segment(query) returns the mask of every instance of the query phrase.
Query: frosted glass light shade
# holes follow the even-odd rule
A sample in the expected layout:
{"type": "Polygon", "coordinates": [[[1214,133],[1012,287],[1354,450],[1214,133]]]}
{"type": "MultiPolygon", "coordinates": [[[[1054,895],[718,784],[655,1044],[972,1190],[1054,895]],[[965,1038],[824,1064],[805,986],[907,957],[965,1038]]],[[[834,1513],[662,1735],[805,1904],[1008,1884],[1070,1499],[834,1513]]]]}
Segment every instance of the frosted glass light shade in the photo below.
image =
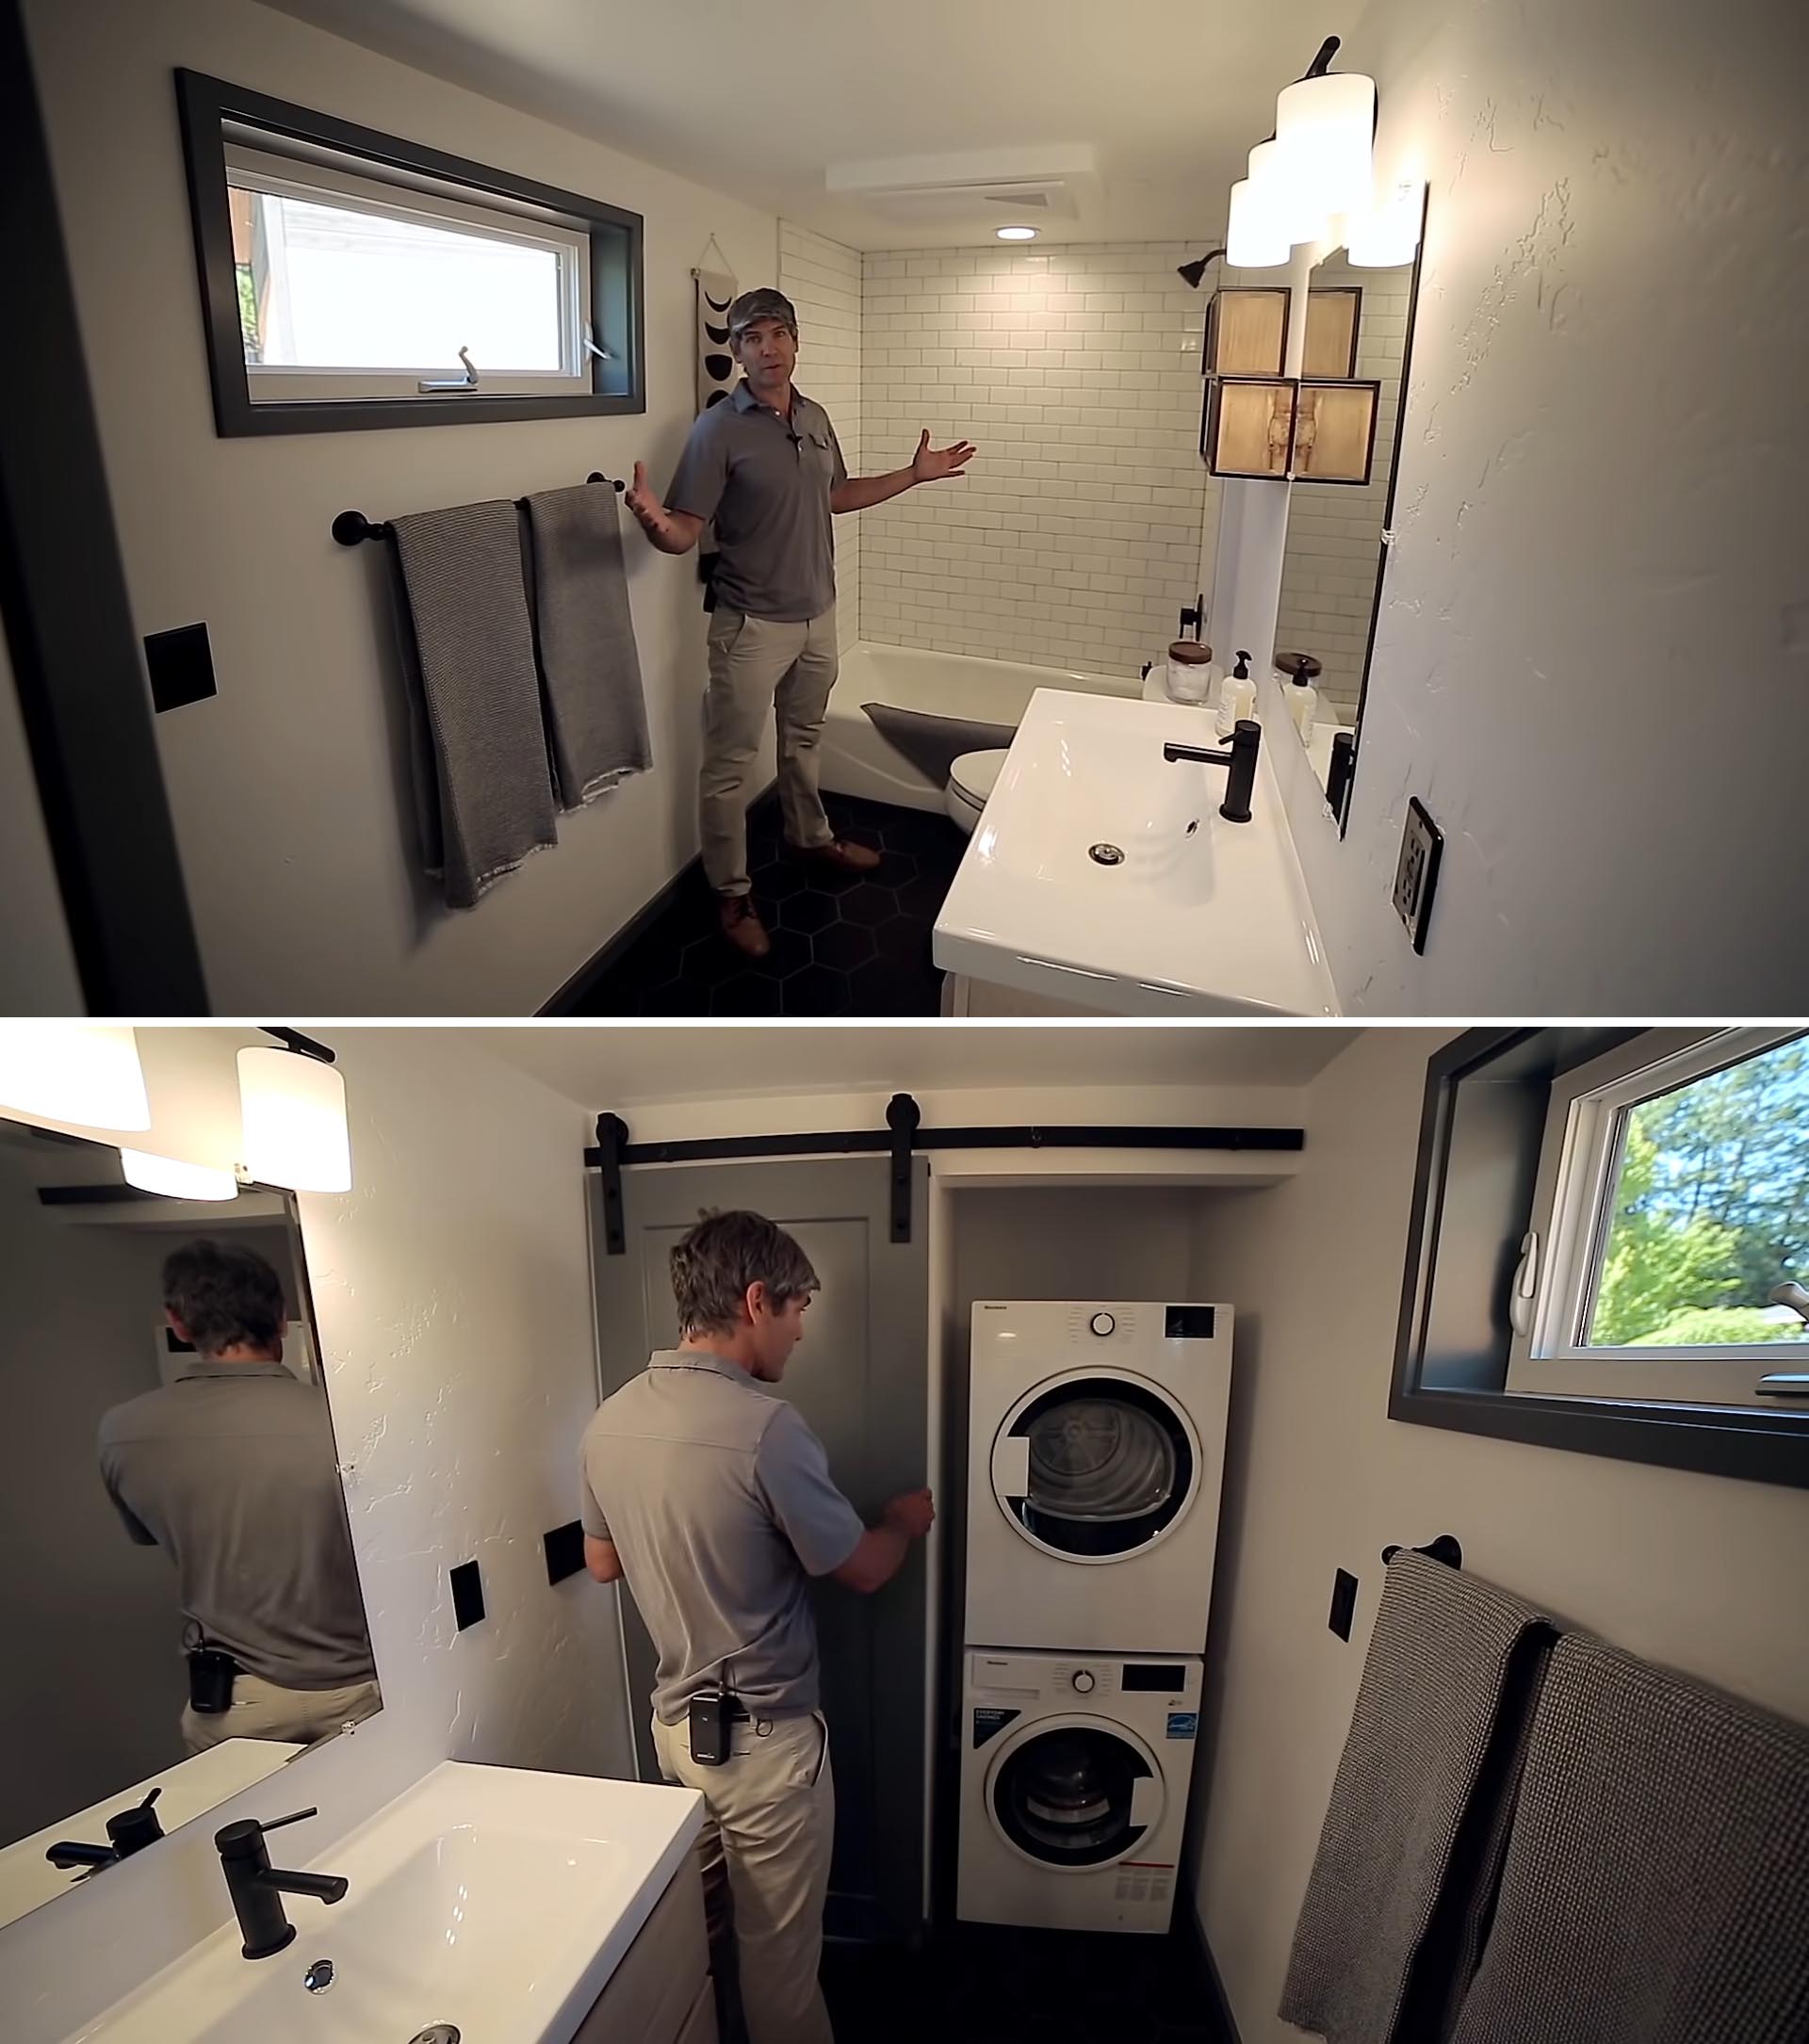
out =
{"type": "Polygon", "coordinates": [[[246,1170],[253,1178],[299,1191],[345,1192],[351,1187],[351,1172],[343,1080],[334,1067],[310,1056],[278,1047],[253,1046],[238,1050],[237,1063],[246,1170]]]}
{"type": "Polygon", "coordinates": [[[1418,250],[1424,208],[1425,186],[1421,180],[1399,181],[1380,204],[1350,221],[1346,238],[1346,258],[1351,266],[1361,268],[1396,268],[1411,263],[1418,250]]]}
{"type": "Polygon", "coordinates": [[[1295,164],[1283,154],[1279,138],[1257,144],[1248,154],[1248,180],[1257,192],[1263,209],[1291,244],[1316,241],[1324,235],[1328,225],[1328,210],[1310,185],[1301,178],[1295,164]]]}
{"type": "Polygon", "coordinates": [[[1360,74],[1330,73],[1292,83],[1277,96],[1276,145],[1293,187],[1324,215],[1351,215],[1368,210],[1370,195],[1377,89],[1373,79],[1360,74]]]}
{"type": "Polygon", "coordinates": [[[1237,268],[1263,268],[1287,265],[1291,254],[1291,244],[1265,209],[1248,179],[1236,181],[1230,190],[1225,261],[1237,268]]]}
{"type": "Polygon", "coordinates": [[[232,1173],[122,1147],[119,1152],[125,1182],[140,1190],[181,1199],[224,1201],[236,1197],[237,1184],[232,1173]]]}
{"type": "Polygon", "coordinates": [[[0,1024],[0,1105],[57,1121],[115,1130],[149,1129],[151,1115],[134,1030],[128,1027],[100,1026],[71,1022],[10,1021],[0,1024]]]}

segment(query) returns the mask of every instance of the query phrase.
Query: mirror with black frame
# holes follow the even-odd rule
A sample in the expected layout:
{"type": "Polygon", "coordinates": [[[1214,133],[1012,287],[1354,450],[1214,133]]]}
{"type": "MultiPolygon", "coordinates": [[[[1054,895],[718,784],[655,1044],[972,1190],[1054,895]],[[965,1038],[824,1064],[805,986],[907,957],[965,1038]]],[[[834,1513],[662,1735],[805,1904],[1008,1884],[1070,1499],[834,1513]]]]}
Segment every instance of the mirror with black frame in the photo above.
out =
{"type": "Polygon", "coordinates": [[[378,1711],[382,1702],[354,1561],[293,1194],[252,1185],[223,1202],[168,1198],[126,1185],[117,1149],[0,1118],[0,1528],[8,1555],[0,1619],[11,1663],[0,1728],[10,1763],[0,1774],[0,1924],[65,1893],[378,1711]]]}
{"type": "Polygon", "coordinates": [[[1314,266],[1309,290],[1308,358],[1303,366],[1296,421],[1284,561],[1274,644],[1277,679],[1291,718],[1341,825],[1347,810],[1384,577],[1419,270],[1419,259],[1393,268],[1354,267],[1340,248],[1314,266]]]}

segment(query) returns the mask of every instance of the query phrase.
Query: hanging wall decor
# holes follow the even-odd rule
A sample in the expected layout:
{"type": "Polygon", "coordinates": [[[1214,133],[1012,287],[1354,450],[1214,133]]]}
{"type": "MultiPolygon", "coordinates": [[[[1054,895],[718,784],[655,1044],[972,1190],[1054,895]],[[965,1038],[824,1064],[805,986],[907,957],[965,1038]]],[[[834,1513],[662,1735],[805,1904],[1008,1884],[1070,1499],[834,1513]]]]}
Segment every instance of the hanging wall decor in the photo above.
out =
{"type": "Polygon", "coordinates": [[[699,268],[693,270],[696,290],[697,344],[697,410],[700,414],[732,394],[738,368],[728,345],[727,311],[736,294],[736,278],[725,271],[699,268]]]}

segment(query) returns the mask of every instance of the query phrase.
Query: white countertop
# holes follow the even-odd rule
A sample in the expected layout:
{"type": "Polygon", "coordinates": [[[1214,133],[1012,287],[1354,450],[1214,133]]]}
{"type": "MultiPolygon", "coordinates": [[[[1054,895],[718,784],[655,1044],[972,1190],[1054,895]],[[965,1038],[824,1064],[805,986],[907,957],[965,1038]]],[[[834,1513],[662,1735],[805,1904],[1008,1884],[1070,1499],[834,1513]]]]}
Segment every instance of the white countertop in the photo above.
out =
{"type": "Polygon", "coordinates": [[[155,1808],[163,1831],[170,1833],[275,1772],[304,1747],[295,1743],[232,1738],[179,1762],[0,1850],[0,1924],[8,1922],[77,1886],[91,1870],[56,1868],[44,1857],[49,1846],[68,1840],[106,1846],[107,1819],[143,1801],[155,1787],[162,1792],[155,1808]]]}
{"type": "Polygon", "coordinates": [[[1034,696],[935,927],[934,960],[945,971],[1119,1014],[1332,1015],[1340,1011],[1266,747],[1298,740],[1293,729],[1264,734],[1249,822],[1233,824],[1218,815],[1227,779],[1224,767],[1163,759],[1165,741],[1218,749],[1211,713],[1199,707],[1041,689],[1034,696]],[[1097,862],[1091,847],[1115,845],[1124,855],[1113,866],[1097,862]]]}

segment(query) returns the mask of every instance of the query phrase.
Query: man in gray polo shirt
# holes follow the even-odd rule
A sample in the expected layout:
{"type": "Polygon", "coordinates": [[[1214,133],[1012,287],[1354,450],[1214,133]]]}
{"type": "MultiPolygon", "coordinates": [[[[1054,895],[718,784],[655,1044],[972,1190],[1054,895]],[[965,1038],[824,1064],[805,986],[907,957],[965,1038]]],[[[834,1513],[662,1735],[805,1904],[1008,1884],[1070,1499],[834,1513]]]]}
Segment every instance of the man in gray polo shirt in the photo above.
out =
{"type": "Polygon", "coordinates": [[[975,450],[967,443],[932,450],[924,430],[909,467],[875,477],[850,479],[828,414],[790,383],[798,349],[798,320],[789,299],[764,287],[737,297],[728,311],[729,346],[746,379],[696,420],[662,506],[647,486],[644,464],[637,461],[626,503],[660,551],[683,555],[713,518],[720,550],[709,641],[709,672],[700,796],[702,858],[728,940],[749,957],[765,956],[771,945],[753,905],[746,862],[747,778],[770,709],[777,709],[779,785],[786,839],[795,848],[848,870],[868,871],[880,864],[875,852],[834,835],[819,793],[817,749],[838,663],[831,516],[876,506],[920,483],[959,477],[975,450]]]}
{"type": "Polygon", "coordinates": [[[894,1498],[871,1531],[832,1482],[823,1446],[794,1408],[763,1387],[779,1382],[819,1280],[796,1241],[758,1214],[727,1211],[706,1218],[676,1245],[670,1257],[681,1339],[601,1405],[582,1438],[580,1501],[587,1565],[597,1582],[626,1581],[658,1651],[653,1735],[665,1777],[702,1793],[708,1814],[700,1846],[712,1945],[724,1939],[727,1883],[749,2044],[834,2044],[817,1977],[834,1827],[834,1791],[807,1579],[825,1576],[866,1595],[889,1582],[935,1516],[927,1489],[894,1498]],[[693,1759],[688,1716],[693,1696],[720,1688],[746,1712],[730,1725],[730,1758],[715,1766],[693,1759]]]}
{"type": "Polygon", "coordinates": [[[133,1541],[164,1549],[177,1569],[186,1647],[227,1654],[237,1666],[223,1711],[183,1710],[182,1731],[191,1755],[235,1736],[310,1743],[373,1713],[380,1701],[324,1393],[294,1376],[282,1362],[286,1312],[281,1278],[268,1261],[249,1249],[200,1241],[170,1256],[163,1270],[166,1313],[172,1331],[197,1351],[173,1382],[110,1409],[100,1423],[99,1456],[103,1479],[133,1541]]]}

